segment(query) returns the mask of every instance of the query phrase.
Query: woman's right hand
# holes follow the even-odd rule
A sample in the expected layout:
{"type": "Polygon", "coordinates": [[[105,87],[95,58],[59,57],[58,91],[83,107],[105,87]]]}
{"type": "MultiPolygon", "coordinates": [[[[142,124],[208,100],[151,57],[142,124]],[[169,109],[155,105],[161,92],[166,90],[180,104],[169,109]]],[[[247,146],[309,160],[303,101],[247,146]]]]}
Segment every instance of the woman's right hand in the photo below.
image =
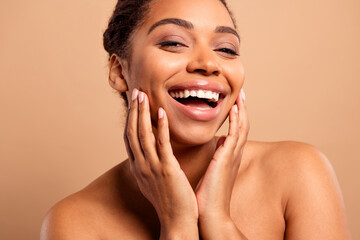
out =
{"type": "Polygon", "coordinates": [[[159,218],[161,225],[161,236],[167,238],[174,234],[181,239],[189,239],[198,238],[198,231],[197,227],[198,215],[198,211],[196,197],[192,188],[187,178],[174,155],[171,147],[169,134],[168,121],[165,111],[161,108],[158,110],[157,138],[153,135],[150,113],[149,101],[145,93],[134,89],[132,95],[126,126],[124,133],[124,139],[129,159],[131,172],[135,177],[140,190],[145,197],[149,200],[155,209],[159,218]]]}

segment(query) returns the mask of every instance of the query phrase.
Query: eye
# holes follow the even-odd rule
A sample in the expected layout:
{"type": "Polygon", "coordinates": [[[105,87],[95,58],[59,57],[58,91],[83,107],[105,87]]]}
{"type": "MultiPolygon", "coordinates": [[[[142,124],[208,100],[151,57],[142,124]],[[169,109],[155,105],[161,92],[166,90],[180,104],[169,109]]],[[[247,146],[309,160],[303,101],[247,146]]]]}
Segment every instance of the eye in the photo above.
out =
{"type": "Polygon", "coordinates": [[[233,49],[227,48],[221,48],[216,50],[216,51],[222,52],[227,54],[235,56],[239,56],[239,54],[235,51],[233,49]]]}
{"type": "Polygon", "coordinates": [[[186,45],[182,43],[174,41],[164,41],[158,44],[159,45],[162,47],[186,47],[186,45]]]}

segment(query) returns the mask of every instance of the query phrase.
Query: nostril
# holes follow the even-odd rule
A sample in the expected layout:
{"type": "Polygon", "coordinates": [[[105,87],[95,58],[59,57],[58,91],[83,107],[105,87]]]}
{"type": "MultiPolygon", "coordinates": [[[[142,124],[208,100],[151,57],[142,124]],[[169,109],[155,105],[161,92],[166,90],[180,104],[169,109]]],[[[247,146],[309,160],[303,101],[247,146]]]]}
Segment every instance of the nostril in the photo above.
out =
{"type": "Polygon", "coordinates": [[[216,75],[217,77],[220,73],[217,69],[215,72],[214,70],[212,74],[216,75]]]}
{"type": "Polygon", "coordinates": [[[204,75],[215,75],[217,76],[221,73],[217,70],[213,71],[208,71],[204,69],[196,69],[192,72],[196,72],[204,75]]]}
{"type": "Polygon", "coordinates": [[[195,69],[194,72],[197,72],[206,73],[206,70],[202,69],[195,69]]]}

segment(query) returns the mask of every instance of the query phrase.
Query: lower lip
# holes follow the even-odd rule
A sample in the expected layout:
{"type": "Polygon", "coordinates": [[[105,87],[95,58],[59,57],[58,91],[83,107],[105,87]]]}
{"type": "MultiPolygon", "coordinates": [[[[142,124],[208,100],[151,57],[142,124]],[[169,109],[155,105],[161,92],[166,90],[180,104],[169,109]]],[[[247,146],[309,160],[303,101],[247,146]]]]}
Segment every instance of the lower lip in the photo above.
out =
{"type": "Polygon", "coordinates": [[[220,107],[222,103],[222,99],[218,101],[216,108],[202,109],[191,107],[185,105],[180,103],[170,96],[172,102],[174,102],[175,106],[185,115],[194,120],[201,121],[210,121],[214,119],[219,115],[220,111],[220,107]]]}

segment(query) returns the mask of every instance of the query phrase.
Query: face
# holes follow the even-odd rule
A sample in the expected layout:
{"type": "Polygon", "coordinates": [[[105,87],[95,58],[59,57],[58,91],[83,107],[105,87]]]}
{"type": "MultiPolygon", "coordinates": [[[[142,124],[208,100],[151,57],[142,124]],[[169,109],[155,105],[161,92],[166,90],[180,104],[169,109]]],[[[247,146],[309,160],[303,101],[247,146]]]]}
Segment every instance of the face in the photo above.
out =
{"type": "Polygon", "coordinates": [[[239,56],[240,43],[231,18],[223,4],[218,0],[157,0],[150,5],[150,10],[145,22],[133,35],[131,61],[125,69],[125,76],[129,100],[133,88],[137,88],[146,93],[149,98],[152,119],[155,127],[157,119],[157,112],[160,106],[166,111],[169,121],[170,132],[172,141],[176,143],[191,145],[203,144],[211,140],[226,118],[231,108],[234,104],[244,81],[244,70],[239,56]]]}

